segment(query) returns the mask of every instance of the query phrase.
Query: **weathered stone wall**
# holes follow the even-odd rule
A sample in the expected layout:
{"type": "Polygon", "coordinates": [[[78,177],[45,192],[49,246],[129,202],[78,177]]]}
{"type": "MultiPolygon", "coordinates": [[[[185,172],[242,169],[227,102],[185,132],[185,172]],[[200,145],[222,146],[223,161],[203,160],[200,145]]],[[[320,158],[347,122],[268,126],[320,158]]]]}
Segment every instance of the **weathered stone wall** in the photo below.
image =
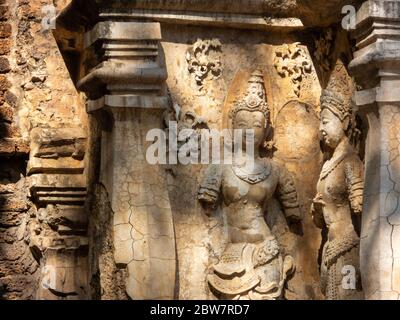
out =
{"type": "Polygon", "coordinates": [[[28,192],[26,174],[26,163],[29,153],[29,147],[25,131],[20,129],[18,118],[21,107],[19,103],[21,97],[18,93],[19,84],[14,81],[18,66],[15,59],[16,37],[18,26],[15,19],[16,2],[10,1],[1,1],[0,14],[0,35],[1,39],[0,62],[1,99],[0,104],[0,161],[1,165],[0,178],[0,299],[28,299],[33,297],[37,286],[38,265],[29,250],[26,240],[27,225],[29,220],[31,204],[28,199],[28,192]]]}
{"type": "MultiPolygon", "coordinates": [[[[346,36],[335,29],[325,30],[303,35],[265,33],[254,31],[236,31],[228,29],[215,29],[208,31],[195,27],[177,27],[162,25],[163,35],[162,46],[166,57],[168,74],[167,86],[174,106],[180,108],[182,114],[189,112],[196,114],[196,120],[202,119],[210,129],[224,129],[223,115],[226,104],[245,85],[237,79],[246,79],[246,74],[259,66],[268,76],[267,94],[271,109],[271,118],[275,133],[274,138],[276,151],[273,158],[285,165],[294,176],[299,187],[300,200],[304,216],[303,233],[297,234],[289,230],[280,212],[266,212],[266,217],[280,240],[280,245],[295,258],[297,265],[296,275],[288,282],[287,299],[321,299],[318,264],[320,252],[323,244],[322,231],[315,226],[311,219],[310,208],[323,159],[319,150],[318,130],[319,96],[337,60],[351,55],[346,36]],[[195,77],[196,69],[190,69],[193,61],[205,65],[210,61],[220,67],[214,76],[211,69],[197,81],[195,77]],[[297,106],[286,108],[287,104],[294,100],[304,102],[309,106],[303,111],[297,106]],[[193,52],[193,46],[207,44],[212,40],[210,48],[197,53],[197,60],[193,52]],[[302,79],[294,80],[292,65],[307,66],[300,70],[302,79]],[[299,134],[306,134],[305,139],[299,138],[299,134]]],[[[179,165],[169,167],[170,199],[173,213],[178,257],[178,280],[179,286],[178,299],[213,299],[205,279],[211,265],[220,255],[226,243],[227,236],[222,215],[218,210],[207,216],[198,202],[196,196],[205,166],[179,165]]]]}
{"type": "MultiPolygon", "coordinates": [[[[75,89],[51,31],[42,31],[43,7],[54,1],[27,1],[9,0],[1,1],[0,18],[0,67],[1,95],[0,120],[0,299],[27,299],[38,298],[37,292],[41,275],[41,265],[40,258],[35,250],[31,251],[32,246],[32,237],[40,234],[48,227],[38,216],[36,204],[29,191],[32,184],[32,177],[28,175],[27,168],[30,150],[32,130],[36,128],[68,128],[73,133],[78,128],[85,130],[86,124],[86,115],[84,111],[84,101],[75,89]]],[[[58,10],[64,8],[68,1],[57,1],[58,10]]]]}
{"type": "MultiPolygon", "coordinates": [[[[304,218],[302,232],[297,233],[289,229],[278,206],[274,202],[266,216],[286,253],[293,255],[297,263],[296,275],[290,279],[286,295],[287,299],[322,299],[319,281],[319,264],[325,230],[318,229],[311,220],[310,208],[322,163],[319,147],[318,128],[319,99],[322,89],[326,84],[337,59],[351,60],[351,51],[346,35],[334,29],[316,29],[311,32],[287,34],[241,31],[230,29],[205,30],[199,27],[176,27],[166,24],[161,24],[163,38],[161,44],[163,59],[166,63],[168,75],[167,84],[171,105],[182,113],[181,125],[190,127],[194,120],[212,129],[224,128],[223,115],[227,102],[240,90],[249,72],[258,67],[264,71],[268,80],[268,97],[271,108],[272,122],[277,131],[275,136],[276,148],[275,160],[285,164],[295,177],[299,188],[301,207],[304,218]],[[298,135],[305,132],[307,139],[299,139],[298,135]],[[300,78],[294,70],[294,65],[300,70],[300,78]],[[301,106],[292,101],[303,101],[301,106]],[[207,67],[211,60],[213,69],[207,67]],[[201,63],[205,68],[200,71],[201,63]]],[[[196,198],[205,167],[200,165],[171,165],[162,167],[167,173],[169,189],[169,200],[172,210],[175,233],[177,264],[175,299],[215,299],[205,280],[210,266],[220,255],[226,243],[227,235],[221,210],[216,210],[208,217],[196,198]]],[[[90,259],[91,268],[90,272],[92,297],[107,299],[126,299],[125,286],[126,270],[117,267],[111,250],[115,250],[114,233],[111,227],[114,213],[110,205],[110,182],[107,189],[101,182],[102,169],[99,165],[100,156],[109,159],[111,151],[100,151],[101,137],[107,136],[113,129],[113,118],[105,112],[90,116],[92,142],[89,153],[91,161],[89,190],[92,216],[90,222],[89,233],[92,240],[90,259]]],[[[127,174],[138,178],[143,175],[150,175],[142,164],[140,172],[127,174]]],[[[133,147],[126,145],[127,141],[117,141],[125,147],[125,153],[135,152],[133,147]]],[[[116,185],[122,196],[126,190],[122,182],[116,185]]],[[[127,153],[120,161],[124,164],[130,161],[127,153]]],[[[124,127],[124,136],[129,138],[130,129],[124,127]]],[[[137,274],[138,278],[145,279],[149,274],[137,274]]],[[[143,227],[139,217],[134,223],[143,227]]],[[[145,250],[136,246],[136,251],[145,250]]],[[[168,116],[164,125],[168,127],[168,116]]],[[[121,149],[113,145],[114,151],[121,149]]],[[[154,277],[162,276],[157,272],[154,277]]]]}
{"type": "MultiPolygon", "coordinates": [[[[110,134],[115,119],[109,113],[101,112],[86,116],[84,95],[76,90],[76,80],[92,67],[90,57],[80,56],[79,43],[70,40],[81,40],[61,31],[55,38],[50,30],[42,30],[43,6],[53,3],[60,12],[70,1],[28,0],[7,0],[0,2],[0,299],[129,299],[126,290],[135,291],[137,286],[127,289],[126,282],[129,271],[116,263],[114,252],[120,244],[115,243],[116,212],[130,206],[138,218],[133,221],[122,221],[121,233],[135,240],[133,250],[129,247],[122,259],[137,263],[131,270],[131,281],[153,283],[156,289],[162,274],[163,259],[171,260],[170,256],[176,254],[176,278],[174,298],[179,299],[214,299],[206,280],[210,265],[220,257],[226,243],[227,232],[221,210],[217,209],[208,216],[197,200],[198,185],[204,174],[205,165],[169,165],[152,170],[142,157],[146,130],[162,120],[160,114],[127,112],[128,122],[118,118],[119,136],[110,134]],[[153,251],[139,234],[128,234],[137,225],[146,228],[157,223],[148,217],[158,217],[161,207],[166,210],[160,225],[167,226],[157,234],[146,231],[145,237],[159,249],[164,238],[172,242],[171,233],[175,235],[176,253],[153,251]],[[113,168],[117,186],[104,177],[109,169],[100,166],[100,158],[107,159],[114,151],[118,158],[116,162],[124,169],[113,168]],[[58,278],[51,291],[41,286],[47,268],[56,268],[58,278]],[[119,144],[112,150],[101,150],[101,139],[114,139],[119,144]],[[145,266],[140,262],[148,256],[162,263],[145,266]],[[152,270],[157,278],[152,279],[140,268],[152,270]],[[161,190],[163,175],[166,175],[168,188],[161,190]],[[173,231],[170,219],[164,218],[172,211],[173,231]]],[[[318,132],[321,89],[325,87],[331,71],[339,58],[346,64],[351,60],[351,50],[346,35],[329,28],[299,29],[293,33],[280,32],[278,27],[270,31],[184,26],[161,23],[162,38],[159,51],[168,74],[166,84],[171,104],[188,117],[188,124],[183,117],[180,124],[188,127],[193,119],[213,130],[225,127],[223,116],[229,103],[243,89],[246,78],[256,68],[262,69],[267,81],[267,94],[271,109],[271,120],[275,130],[275,160],[285,165],[294,176],[299,189],[301,210],[304,218],[302,231],[290,230],[277,203],[272,203],[266,216],[284,251],[294,257],[297,265],[295,275],[288,281],[286,299],[323,299],[319,282],[319,263],[326,230],[320,230],[312,222],[310,209],[323,159],[319,147],[318,132]]],[[[322,25],[338,19],[327,14],[331,6],[337,8],[343,1],[335,1],[321,7],[314,13],[311,1],[260,2],[255,0],[247,13],[254,13],[258,7],[284,17],[301,17],[306,22],[322,25]]],[[[148,1],[137,1],[138,8],[152,8],[148,1]]],[[[234,12],[241,12],[239,7],[233,6],[234,12]]],[[[207,11],[220,9],[208,6],[207,11]]]]}

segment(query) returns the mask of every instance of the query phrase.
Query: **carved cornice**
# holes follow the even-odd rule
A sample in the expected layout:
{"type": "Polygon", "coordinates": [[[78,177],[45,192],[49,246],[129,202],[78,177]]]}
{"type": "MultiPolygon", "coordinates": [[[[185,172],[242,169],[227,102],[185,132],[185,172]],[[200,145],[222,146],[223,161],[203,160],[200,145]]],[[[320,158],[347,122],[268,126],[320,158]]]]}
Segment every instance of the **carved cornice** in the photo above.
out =
{"type": "Polygon", "coordinates": [[[177,0],[167,1],[157,0],[153,1],[145,0],[134,1],[126,0],[109,0],[105,1],[93,0],[74,0],[61,13],[58,18],[59,23],[71,29],[77,29],[77,25],[81,25],[90,26],[101,20],[106,20],[111,17],[115,19],[126,18],[135,18],[148,19],[151,21],[170,23],[226,25],[228,27],[239,27],[262,28],[266,26],[302,27],[303,25],[300,18],[295,18],[299,5],[292,1],[278,4],[263,0],[239,0],[235,1],[225,0],[177,0]],[[286,25],[285,22],[291,22],[286,25]]]}
{"type": "Polygon", "coordinates": [[[230,1],[228,5],[222,1],[176,1],[169,2],[161,1],[127,1],[122,7],[120,1],[109,1],[105,2],[89,0],[74,0],[57,16],[57,29],[62,28],[72,32],[80,32],[91,29],[94,25],[101,21],[117,21],[136,20],[174,24],[208,26],[245,29],[253,29],[284,32],[289,32],[305,28],[301,18],[295,17],[292,10],[282,15],[282,9],[276,14],[271,14],[271,10],[262,8],[262,1],[230,1]]]}
{"type": "Polygon", "coordinates": [[[98,23],[90,30],[85,33],[83,42],[86,55],[90,57],[86,64],[93,64],[94,68],[89,67],[85,70],[86,74],[77,84],[78,89],[85,92],[90,99],[87,106],[87,112],[93,112],[104,107],[109,108],[148,108],[165,109],[168,101],[166,96],[165,83],[167,74],[163,58],[160,54],[159,43],[161,39],[161,32],[159,23],[153,22],[125,22],[103,21],[98,23]]]}
{"type": "Polygon", "coordinates": [[[86,135],[78,128],[48,129],[36,128],[31,131],[31,153],[28,165],[28,174],[30,177],[30,186],[31,195],[35,203],[39,206],[45,206],[49,204],[58,204],[83,205],[86,199],[87,189],[86,175],[84,169],[84,158],[86,146],[86,135]]]}
{"type": "Polygon", "coordinates": [[[356,30],[352,33],[357,43],[357,50],[354,54],[354,58],[349,67],[352,74],[356,79],[357,83],[365,89],[356,93],[356,102],[358,106],[370,105],[376,102],[396,102],[400,101],[400,94],[397,89],[400,84],[399,79],[400,73],[400,2],[396,1],[388,1],[371,0],[364,2],[357,14],[356,30]]]}
{"type": "Polygon", "coordinates": [[[167,0],[73,0],[60,16],[59,22],[72,29],[76,29],[78,25],[84,25],[89,28],[102,19],[109,19],[111,14],[114,18],[127,17],[145,19],[158,22],[178,24],[184,24],[207,25],[239,28],[258,29],[263,30],[272,28],[287,31],[305,26],[327,26],[339,22],[342,17],[341,8],[346,5],[357,5],[360,0],[332,0],[316,4],[313,0],[285,0],[279,1],[269,0],[167,0]],[[100,17],[95,15],[100,13],[100,17]]]}
{"type": "Polygon", "coordinates": [[[122,12],[118,10],[109,10],[100,14],[100,19],[146,19],[168,24],[207,26],[243,29],[250,29],[268,31],[272,31],[289,32],[305,28],[302,21],[296,17],[280,18],[266,17],[262,15],[256,15],[232,13],[210,12],[204,12],[168,10],[134,9],[129,9],[122,12]]]}

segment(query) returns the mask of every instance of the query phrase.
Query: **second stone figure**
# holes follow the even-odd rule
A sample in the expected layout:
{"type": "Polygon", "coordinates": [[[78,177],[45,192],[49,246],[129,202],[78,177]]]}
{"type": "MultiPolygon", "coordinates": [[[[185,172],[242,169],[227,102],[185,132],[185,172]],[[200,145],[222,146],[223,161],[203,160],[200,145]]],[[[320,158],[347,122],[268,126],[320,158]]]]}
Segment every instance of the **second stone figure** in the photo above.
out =
{"type": "Polygon", "coordinates": [[[347,82],[342,80],[347,77],[344,67],[336,69],[337,73],[333,75],[327,89],[323,93],[321,99],[321,111],[320,130],[326,158],[317,187],[317,193],[313,205],[313,215],[314,221],[318,227],[327,228],[327,240],[323,247],[321,267],[321,288],[327,299],[332,300],[363,299],[359,263],[359,240],[358,229],[362,211],[363,193],[363,164],[353,144],[358,140],[354,138],[357,131],[355,124],[355,119],[351,101],[342,94],[343,89],[340,85],[347,82]]]}
{"type": "Polygon", "coordinates": [[[294,262],[292,256],[283,256],[277,241],[266,222],[264,215],[268,204],[275,195],[280,201],[288,221],[298,223],[301,219],[296,189],[293,179],[286,170],[270,159],[261,157],[259,151],[264,145],[270,124],[269,113],[269,107],[267,101],[263,75],[261,71],[254,71],[247,84],[247,93],[233,104],[229,112],[229,117],[231,129],[254,129],[255,134],[254,145],[255,154],[254,165],[247,165],[251,160],[244,142],[242,147],[244,151],[241,156],[234,157],[233,164],[217,165],[211,165],[208,169],[200,187],[198,199],[206,205],[215,205],[221,196],[223,202],[225,218],[228,230],[228,242],[218,262],[211,266],[211,272],[208,276],[208,284],[219,299],[237,299],[270,300],[282,298],[284,288],[287,278],[294,270],[294,262]]]}

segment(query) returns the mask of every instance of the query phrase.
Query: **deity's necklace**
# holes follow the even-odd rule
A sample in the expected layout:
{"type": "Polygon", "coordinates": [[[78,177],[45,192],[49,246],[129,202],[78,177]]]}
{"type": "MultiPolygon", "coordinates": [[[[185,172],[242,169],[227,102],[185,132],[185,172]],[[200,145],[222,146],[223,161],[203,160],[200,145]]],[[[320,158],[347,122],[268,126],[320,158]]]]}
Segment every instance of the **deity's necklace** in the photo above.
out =
{"type": "Polygon", "coordinates": [[[251,184],[255,184],[265,180],[268,178],[271,173],[271,165],[269,161],[257,166],[256,162],[254,162],[253,172],[249,172],[246,170],[248,167],[242,165],[238,165],[234,158],[232,166],[232,170],[236,176],[242,180],[247,182],[251,184]]]}
{"type": "Polygon", "coordinates": [[[326,179],[342,162],[346,156],[346,154],[334,159],[328,160],[323,166],[320,176],[320,179],[321,181],[326,179]]]}
{"type": "Polygon", "coordinates": [[[339,156],[334,154],[333,157],[324,164],[320,175],[320,179],[321,181],[327,178],[343,161],[346,157],[348,155],[349,151],[348,147],[341,151],[341,152],[339,156]]]}

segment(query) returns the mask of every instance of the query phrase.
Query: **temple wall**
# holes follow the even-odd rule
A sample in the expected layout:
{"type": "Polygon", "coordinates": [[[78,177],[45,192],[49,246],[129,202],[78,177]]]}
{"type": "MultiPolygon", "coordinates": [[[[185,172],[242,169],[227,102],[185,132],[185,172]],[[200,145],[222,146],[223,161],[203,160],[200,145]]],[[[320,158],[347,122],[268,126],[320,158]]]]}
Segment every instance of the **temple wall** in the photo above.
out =
{"type": "MultiPolygon", "coordinates": [[[[108,39],[124,45],[121,34],[93,35],[95,45],[83,44],[83,32],[93,29],[98,20],[82,27],[78,16],[75,29],[42,30],[43,6],[54,4],[59,13],[72,1],[0,0],[0,299],[129,299],[133,298],[216,299],[205,280],[227,244],[227,230],[221,207],[207,213],[197,198],[200,182],[205,175],[207,165],[161,165],[154,168],[145,162],[144,155],[149,143],[144,141],[148,129],[159,127],[168,133],[168,121],[175,119],[184,128],[224,129],[227,125],[225,116],[230,103],[245,90],[247,80],[255,69],[261,70],[264,76],[273,130],[270,156],[293,175],[299,192],[300,209],[303,218],[302,229],[290,230],[277,199],[271,201],[264,216],[284,253],[293,256],[297,271],[287,280],[285,299],[324,299],[320,286],[320,266],[327,230],[317,228],[312,220],[311,207],[324,159],[319,144],[320,96],[337,65],[346,68],[353,58],[352,45],[347,34],[340,28],[337,16],[326,14],[342,4],[341,0],[322,6],[314,13],[310,1],[286,1],[280,6],[274,1],[254,1],[245,13],[250,15],[260,12],[282,12],[282,25],[240,18],[223,27],[217,15],[212,25],[196,25],[195,15],[186,15],[184,23],[175,17],[162,17],[162,8],[137,0],[135,10],[156,10],[160,35],[137,35],[137,41],[155,41],[157,45],[158,68],[167,74],[166,81],[151,75],[135,88],[135,94],[144,96],[160,87],[160,101],[168,101],[166,110],[147,108],[150,100],[126,110],[97,107],[102,94],[128,91],[120,74],[107,84],[96,82],[80,85],[78,81],[93,72],[98,61],[112,60],[97,43],[108,39]],[[179,110],[179,119],[167,117],[170,110],[179,110]],[[143,227],[145,233],[137,232],[136,226],[143,227]],[[128,211],[135,219],[125,217],[128,211]],[[164,270],[168,275],[161,282],[164,270]]],[[[380,285],[388,298],[398,298],[398,254],[395,246],[386,246],[398,240],[398,218],[397,161],[398,133],[394,125],[389,128],[382,126],[379,133],[367,140],[367,150],[379,142],[382,146],[377,162],[366,159],[367,168],[373,171],[380,167],[380,190],[367,188],[365,205],[369,212],[380,205],[382,223],[378,225],[375,215],[367,216],[363,222],[365,229],[360,235],[365,247],[380,251],[380,258],[364,256],[362,271],[372,277],[365,287],[372,293],[369,298],[379,298],[380,290],[374,281],[376,274],[388,279],[380,285]],[[370,236],[379,232],[384,241],[380,248],[370,236]]],[[[395,123],[398,115],[397,107],[387,104],[380,109],[380,122],[395,123]]],[[[193,11],[207,13],[227,8],[222,1],[214,7],[192,2],[193,11]]],[[[182,10],[182,1],[173,1],[170,10],[182,10]]],[[[150,67],[148,61],[136,66],[140,71],[150,67]]],[[[234,5],[233,13],[241,12],[241,7],[234,5]]],[[[364,159],[363,140],[359,152],[364,159]]],[[[350,88],[354,86],[353,80],[346,79],[350,88]]],[[[119,2],[113,9],[122,8],[119,2]]]]}
{"type": "MultiPolygon", "coordinates": [[[[318,262],[322,243],[322,231],[312,223],[310,208],[322,162],[317,139],[319,104],[319,98],[324,79],[328,70],[318,64],[323,62],[331,64],[335,57],[348,49],[339,37],[338,48],[329,53],[331,60],[316,54],[312,40],[320,40],[325,35],[317,33],[309,35],[308,45],[296,45],[305,35],[263,34],[257,31],[244,31],[218,28],[216,32],[208,32],[204,28],[161,25],[163,37],[161,48],[168,75],[167,88],[171,103],[183,115],[188,113],[212,130],[224,128],[223,115],[226,100],[233,97],[248,73],[255,68],[262,68],[268,79],[269,97],[271,105],[272,122],[280,128],[282,138],[277,140],[276,160],[286,164],[300,186],[307,179],[306,188],[301,188],[301,203],[304,216],[304,233],[300,235],[289,231],[280,209],[272,204],[271,213],[265,215],[272,224],[276,224],[274,229],[287,253],[293,254],[299,262],[296,275],[289,281],[287,299],[322,299],[319,284],[318,262]],[[200,59],[214,59],[220,67],[214,77],[209,69],[206,76],[198,82],[189,68],[194,56],[194,45],[210,44],[210,51],[197,53],[200,59]],[[289,54],[294,53],[295,64],[300,65],[305,63],[309,68],[302,70],[302,81],[293,81],[288,70],[286,75],[279,67],[287,61],[279,58],[280,52],[289,54]],[[294,126],[298,120],[303,121],[297,128],[308,133],[310,138],[293,147],[291,152],[286,152],[291,139],[297,140],[297,132],[286,132],[287,121],[292,121],[294,126]],[[300,101],[308,106],[307,112],[300,110],[294,118],[285,108],[292,101],[300,101]]],[[[220,255],[227,240],[227,235],[221,211],[216,209],[210,216],[202,209],[197,199],[199,184],[207,165],[178,165],[161,166],[166,173],[175,232],[177,259],[177,272],[175,297],[181,299],[214,299],[206,282],[210,264],[220,255]]],[[[102,183],[96,183],[91,187],[92,219],[89,228],[93,245],[91,249],[91,291],[96,297],[106,299],[125,298],[123,279],[127,272],[116,267],[111,251],[114,245],[113,232],[108,226],[113,215],[107,190],[102,183]]],[[[109,115],[105,113],[90,117],[93,143],[89,152],[92,158],[100,157],[100,128],[102,123],[110,121],[109,115]]],[[[102,170],[96,160],[90,170],[93,174],[91,181],[100,180],[102,170]]],[[[168,126],[166,119],[164,125],[168,126]]]]}
{"type": "MultiPolygon", "coordinates": [[[[64,62],[51,31],[42,31],[43,6],[52,4],[52,1],[17,1],[7,0],[1,1],[0,32],[1,76],[0,139],[0,299],[27,299],[38,298],[37,293],[41,276],[41,259],[35,251],[31,236],[47,233],[48,226],[38,216],[38,209],[30,191],[32,175],[28,175],[28,161],[32,146],[32,134],[33,130],[50,129],[58,130],[62,128],[76,137],[81,128],[86,128],[86,114],[84,108],[84,99],[76,90],[64,62]]],[[[61,9],[66,5],[66,1],[58,1],[56,5],[61,9]]]]}

